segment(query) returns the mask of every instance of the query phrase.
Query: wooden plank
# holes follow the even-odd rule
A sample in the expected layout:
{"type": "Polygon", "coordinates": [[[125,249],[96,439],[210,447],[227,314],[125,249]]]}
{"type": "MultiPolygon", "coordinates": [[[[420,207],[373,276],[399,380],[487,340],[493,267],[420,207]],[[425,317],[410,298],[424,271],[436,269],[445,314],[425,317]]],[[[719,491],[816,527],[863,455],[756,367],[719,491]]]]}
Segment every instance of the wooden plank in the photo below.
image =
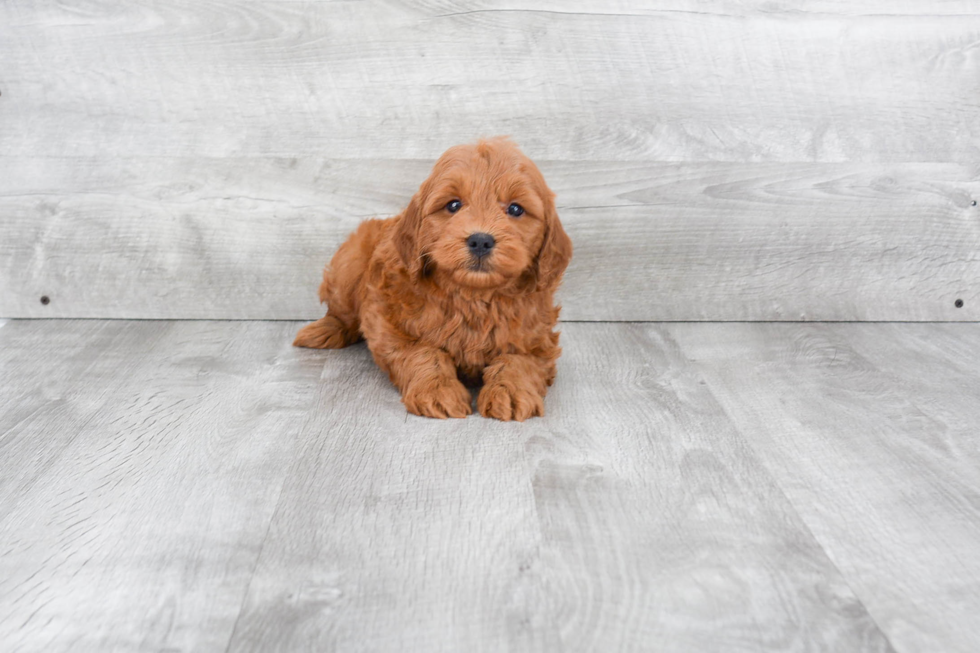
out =
{"type": "MultiPolygon", "coordinates": [[[[560,296],[565,320],[980,320],[980,209],[972,204],[980,195],[980,167],[951,164],[675,164],[540,162],[558,198],[560,213],[577,247],[560,296]]],[[[7,238],[0,250],[0,315],[16,317],[76,317],[250,319],[314,319],[323,313],[315,297],[322,266],[362,218],[399,212],[428,173],[430,161],[342,161],[322,158],[186,159],[143,157],[130,159],[6,157],[0,160],[0,228],[7,238]]]]}
{"type": "Polygon", "coordinates": [[[229,651],[362,650],[395,651],[556,651],[558,641],[539,562],[540,533],[523,453],[522,426],[476,418],[440,421],[408,415],[388,379],[374,364],[363,343],[340,352],[327,352],[322,382],[300,435],[305,445],[288,477],[230,647],[229,651]]]}
{"type": "Polygon", "coordinates": [[[291,2],[157,0],[124,6],[103,0],[78,5],[9,0],[0,6],[0,42],[5,43],[0,81],[0,150],[7,156],[149,156],[323,155],[339,158],[434,158],[447,146],[482,134],[511,133],[541,159],[778,161],[975,162],[980,156],[977,97],[980,62],[971,54],[980,33],[980,12],[975,2],[914,3],[879,0],[810,3],[803,8],[766,0],[650,3],[537,0],[526,3],[439,1],[291,2]]]}
{"type": "Polygon", "coordinates": [[[547,397],[547,416],[516,426],[478,418],[441,422],[406,416],[386,378],[374,368],[364,347],[328,353],[320,395],[301,436],[307,443],[287,481],[231,644],[230,651],[353,650],[497,651],[502,650],[890,650],[889,645],[775,486],[672,344],[653,326],[565,324],[559,378],[547,397]]]}
{"type": "Polygon", "coordinates": [[[936,446],[950,449],[948,464],[950,470],[966,467],[971,470],[980,465],[980,439],[974,433],[980,418],[980,379],[977,374],[976,355],[980,348],[980,329],[976,323],[966,324],[905,325],[881,325],[876,329],[854,329],[846,326],[834,327],[832,331],[847,342],[852,349],[886,375],[921,409],[940,424],[940,440],[935,441],[936,446]]]}
{"type": "Polygon", "coordinates": [[[552,573],[550,583],[559,599],[562,641],[569,651],[614,650],[696,651],[823,650],[891,650],[889,644],[747,445],[663,327],[652,325],[565,325],[565,353],[556,386],[558,424],[546,425],[529,436],[527,447],[544,538],[542,555],[552,573]]]}
{"type": "Polygon", "coordinates": [[[976,426],[980,393],[975,367],[964,361],[955,364],[941,350],[952,347],[975,361],[980,354],[980,334],[976,325],[671,325],[668,330],[694,362],[726,410],[878,624],[898,650],[976,651],[980,645],[976,619],[980,606],[980,459],[976,426]]]}
{"type": "Polygon", "coordinates": [[[170,327],[168,323],[130,323],[118,321],[38,321],[13,321],[0,332],[0,460],[4,461],[0,481],[0,520],[15,507],[16,498],[28,492],[62,457],[83,428],[111,407],[116,395],[123,390],[128,379],[145,365],[157,349],[170,327]]]}
{"type": "Polygon", "coordinates": [[[4,437],[4,475],[30,448],[47,446],[48,440],[68,439],[58,457],[36,473],[30,484],[11,489],[6,483],[0,496],[0,640],[6,650],[222,650],[226,647],[285,475],[295,453],[297,420],[305,415],[323,359],[289,346],[294,323],[99,323],[94,338],[72,357],[74,344],[60,334],[92,331],[89,322],[50,322],[30,324],[34,338],[16,323],[0,330],[0,341],[26,351],[42,350],[62,359],[66,374],[56,381],[19,366],[14,377],[47,390],[51,384],[65,383],[62,401],[74,410],[38,409],[42,417],[17,422],[18,438],[4,437]],[[136,336],[162,329],[164,335],[149,347],[136,336]],[[86,405],[101,393],[103,405],[94,409],[86,405]],[[113,340],[102,334],[115,331],[113,340]]]}

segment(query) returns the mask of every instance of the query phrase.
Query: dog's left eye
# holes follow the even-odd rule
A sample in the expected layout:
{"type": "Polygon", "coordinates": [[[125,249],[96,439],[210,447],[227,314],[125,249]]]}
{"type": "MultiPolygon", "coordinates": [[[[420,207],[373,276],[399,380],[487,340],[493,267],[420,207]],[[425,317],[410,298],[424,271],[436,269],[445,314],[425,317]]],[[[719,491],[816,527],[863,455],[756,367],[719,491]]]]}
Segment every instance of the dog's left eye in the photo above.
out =
{"type": "Polygon", "coordinates": [[[511,203],[509,206],[507,211],[510,216],[515,217],[519,217],[525,213],[524,209],[519,204],[515,203],[511,203]]]}
{"type": "Polygon", "coordinates": [[[461,201],[457,199],[458,200],[453,200],[448,203],[444,208],[450,213],[456,213],[461,209],[462,205],[461,201]]]}

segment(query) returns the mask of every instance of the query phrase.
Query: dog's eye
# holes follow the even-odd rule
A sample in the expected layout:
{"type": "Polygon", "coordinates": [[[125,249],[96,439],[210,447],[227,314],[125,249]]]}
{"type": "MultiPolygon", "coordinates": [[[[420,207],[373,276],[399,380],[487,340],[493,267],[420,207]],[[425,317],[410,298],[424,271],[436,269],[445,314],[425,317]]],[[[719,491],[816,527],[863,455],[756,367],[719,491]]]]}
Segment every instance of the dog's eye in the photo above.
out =
{"type": "Polygon", "coordinates": [[[450,213],[455,213],[460,210],[462,206],[462,201],[458,200],[453,200],[448,203],[444,208],[450,213]]]}
{"type": "Polygon", "coordinates": [[[511,203],[509,206],[507,211],[509,215],[515,217],[519,217],[524,214],[524,209],[519,204],[515,203],[511,203]]]}

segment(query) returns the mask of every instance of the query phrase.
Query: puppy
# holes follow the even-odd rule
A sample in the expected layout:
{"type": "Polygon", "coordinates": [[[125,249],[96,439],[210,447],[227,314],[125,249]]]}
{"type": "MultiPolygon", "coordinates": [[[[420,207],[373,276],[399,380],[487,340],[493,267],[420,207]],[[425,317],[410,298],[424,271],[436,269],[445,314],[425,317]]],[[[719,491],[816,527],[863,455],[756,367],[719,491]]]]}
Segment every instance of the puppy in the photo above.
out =
{"type": "Polygon", "coordinates": [[[462,418],[471,413],[472,398],[466,386],[482,383],[476,405],[482,416],[519,421],[544,414],[543,399],[556,374],[559,334],[553,331],[559,312],[552,299],[572,255],[572,244],[557,216],[553,195],[539,170],[510,140],[497,138],[449,148],[437,161],[431,173],[400,216],[364,221],[338,250],[323,275],[318,297],[329,307],[325,317],[300,329],[294,345],[315,348],[341,348],[365,338],[375,361],[401,392],[403,403],[412,414],[438,418],[462,418]]]}

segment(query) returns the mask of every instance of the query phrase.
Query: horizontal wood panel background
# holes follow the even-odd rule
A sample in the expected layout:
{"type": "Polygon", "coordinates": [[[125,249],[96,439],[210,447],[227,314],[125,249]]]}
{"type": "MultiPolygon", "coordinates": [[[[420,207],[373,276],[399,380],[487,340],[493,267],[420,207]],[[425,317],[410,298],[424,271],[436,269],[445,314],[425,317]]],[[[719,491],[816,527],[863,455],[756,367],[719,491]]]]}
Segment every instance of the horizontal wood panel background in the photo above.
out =
{"type": "MultiPolygon", "coordinates": [[[[976,320],[980,314],[980,295],[974,281],[980,277],[980,214],[970,198],[980,195],[976,168],[952,164],[670,164],[547,162],[541,166],[558,194],[560,213],[577,247],[561,293],[565,320],[976,320]]],[[[0,188],[0,209],[9,239],[0,252],[0,315],[28,317],[208,318],[309,319],[322,314],[315,295],[321,268],[338,245],[363,217],[397,212],[429,169],[429,162],[299,159],[68,158],[6,158],[0,188]]]]}
{"type": "Polygon", "coordinates": [[[0,42],[4,42],[0,152],[25,155],[150,155],[157,156],[324,155],[334,158],[435,158],[448,146],[481,134],[510,133],[536,158],[599,160],[848,161],[975,161],[980,159],[980,123],[977,119],[980,24],[977,2],[895,3],[879,0],[825,2],[801,12],[793,2],[558,2],[465,2],[461,0],[304,2],[149,0],[122,4],[105,0],[59,4],[9,0],[0,9],[0,42]]]}
{"type": "Polygon", "coordinates": [[[481,135],[509,133],[543,166],[577,249],[562,292],[565,320],[977,320],[980,211],[973,203],[980,194],[980,5],[975,2],[814,2],[801,9],[789,2],[528,2],[190,2],[151,0],[121,5],[100,0],[57,5],[11,0],[0,5],[0,300],[0,317],[55,317],[308,319],[322,312],[314,297],[321,266],[360,219],[400,211],[441,150],[481,135]]]}

